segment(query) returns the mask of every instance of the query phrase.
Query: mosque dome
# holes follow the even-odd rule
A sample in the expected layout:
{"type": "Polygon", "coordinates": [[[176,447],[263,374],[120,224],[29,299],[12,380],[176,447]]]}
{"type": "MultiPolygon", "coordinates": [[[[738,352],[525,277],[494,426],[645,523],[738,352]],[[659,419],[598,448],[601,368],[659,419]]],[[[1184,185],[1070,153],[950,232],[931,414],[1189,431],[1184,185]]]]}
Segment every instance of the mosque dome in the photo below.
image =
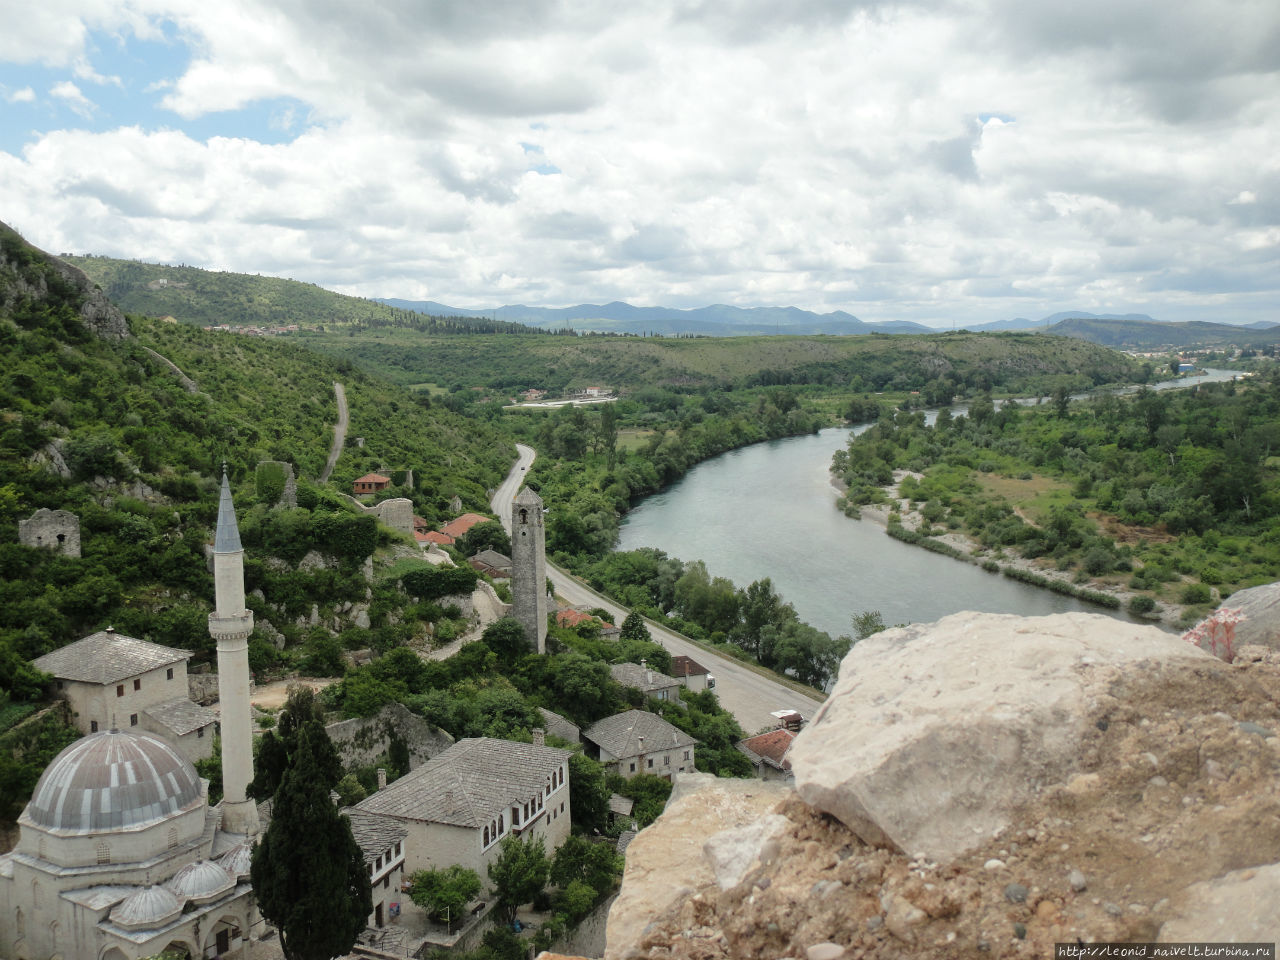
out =
{"type": "Polygon", "coordinates": [[[234,887],[235,880],[226,869],[215,862],[206,860],[200,860],[183,867],[164,884],[178,899],[191,900],[197,903],[204,903],[216,898],[234,887]]]}
{"type": "Polygon", "coordinates": [[[204,801],[199,778],[192,764],[160,739],[147,735],[113,730],[86,736],[64,749],[45,770],[20,821],[63,835],[94,834],[135,830],[192,809],[204,801]]]}
{"type": "Polygon", "coordinates": [[[229,875],[238,879],[250,877],[253,847],[248,843],[240,843],[215,858],[215,862],[225,869],[229,875]]]}
{"type": "Polygon", "coordinates": [[[112,909],[109,920],[118,926],[131,930],[156,928],[165,925],[181,914],[183,902],[163,886],[154,885],[140,888],[112,909]]]}

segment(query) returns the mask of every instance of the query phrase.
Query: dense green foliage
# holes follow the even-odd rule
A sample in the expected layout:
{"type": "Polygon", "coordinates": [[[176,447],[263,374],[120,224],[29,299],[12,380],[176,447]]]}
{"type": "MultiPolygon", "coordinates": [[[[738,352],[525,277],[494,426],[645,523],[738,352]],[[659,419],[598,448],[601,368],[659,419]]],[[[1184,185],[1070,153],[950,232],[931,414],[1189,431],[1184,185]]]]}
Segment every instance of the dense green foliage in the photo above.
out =
{"type": "MultiPolygon", "coordinates": [[[[1119,582],[1171,604],[1202,605],[1243,587],[1274,581],[1280,573],[1280,499],[1275,494],[1280,440],[1280,373],[1243,383],[1205,384],[1194,390],[1141,391],[1130,397],[1106,396],[1083,403],[1034,406],[975,404],[967,417],[940,417],[935,427],[925,427],[923,415],[902,413],[884,418],[837,453],[832,467],[849,486],[847,501],[851,506],[881,498],[880,488],[897,468],[922,473],[924,479],[904,478],[898,494],[919,506],[927,524],[919,536],[954,528],[965,532],[991,551],[1012,551],[1083,579],[1119,582]]],[[[1132,608],[1138,613],[1152,610],[1145,600],[1132,608]]],[[[1017,571],[1015,575],[1040,579],[1040,574],[1017,571]]]]}
{"type": "Polygon", "coordinates": [[[12,704],[0,711],[0,822],[12,822],[17,818],[47,765],[59,752],[82,735],[71,725],[66,712],[60,704],[32,717],[33,706],[12,704]]]}
{"type": "Polygon", "coordinates": [[[328,768],[327,756],[334,751],[321,724],[311,719],[300,726],[295,745],[273,797],[273,819],[253,853],[251,875],[256,902],[264,918],[278,929],[282,951],[287,960],[325,960],[348,952],[373,909],[369,880],[362,851],[352,836],[349,820],[340,814],[328,796],[338,779],[328,768]]]}
{"type": "Polygon", "coordinates": [[[422,870],[412,874],[409,895],[412,901],[425,909],[433,920],[446,923],[456,922],[465,919],[465,906],[480,893],[483,887],[480,877],[473,870],[455,864],[441,869],[422,870]]]}
{"type": "Polygon", "coordinates": [[[496,913],[508,924],[514,921],[517,908],[531,901],[543,891],[549,876],[550,866],[542,837],[523,837],[508,835],[501,840],[499,856],[487,865],[487,872],[497,899],[496,913]]]}

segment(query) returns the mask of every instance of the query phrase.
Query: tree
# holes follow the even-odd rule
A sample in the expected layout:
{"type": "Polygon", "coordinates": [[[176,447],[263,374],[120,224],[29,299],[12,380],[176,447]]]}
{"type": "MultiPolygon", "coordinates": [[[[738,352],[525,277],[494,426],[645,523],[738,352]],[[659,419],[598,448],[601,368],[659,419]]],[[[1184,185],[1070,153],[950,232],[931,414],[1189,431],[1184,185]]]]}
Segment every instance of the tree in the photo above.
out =
{"type": "Polygon", "coordinates": [[[336,751],[324,730],[322,715],[313,690],[305,685],[297,685],[290,689],[286,703],[280,714],[275,732],[267,731],[259,741],[254,765],[255,775],[247,790],[248,796],[258,800],[265,800],[273,797],[281,784],[285,773],[295,758],[303,729],[310,727],[313,733],[314,763],[327,791],[335,787],[343,776],[341,762],[336,751]]]}
{"type": "Polygon", "coordinates": [[[614,846],[609,843],[596,843],[578,835],[571,835],[564,841],[556,852],[550,870],[550,880],[559,887],[566,888],[572,883],[581,882],[589,886],[597,897],[603,896],[612,889],[622,873],[623,857],[615,852],[614,846]]]}
{"type": "Polygon", "coordinates": [[[868,610],[852,615],[852,626],[856,634],[856,639],[861,640],[887,629],[881,613],[876,610],[868,610]]]}
{"type": "Polygon", "coordinates": [[[297,743],[273,799],[273,819],[252,857],[251,879],[260,912],[279,931],[281,948],[287,960],[327,960],[349,952],[372,910],[372,898],[363,853],[351,834],[350,821],[330,802],[325,762],[332,745],[318,721],[308,721],[298,733],[297,743]]]}
{"type": "Polygon", "coordinates": [[[571,818],[574,829],[584,832],[603,832],[608,825],[610,791],[606,784],[603,765],[579,753],[572,753],[568,759],[571,818]]]}
{"type": "Polygon", "coordinates": [[[532,651],[522,625],[517,619],[508,616],[500,618],[492,623],[484,630],[481,639],[485,645],[497,655],[499,662],[509,664],[532,651]]]}
{"type": "Polygon", "coordinates": [[[633,609],[622,622],[619,639],[623,641],[636,641],[651,642],[652,638],[642,615],[633,609]]]}
{"type": "Polygon", "coordinates": [[[502,524],[494,520],[486,520],[471,527],[457,542],[457,549],[465,556],[470,557],[486,549],[509,555],[511,548],[510,537],[502,524]]]}
{"type": "Polygon", "coordinates": [[[542,892],[547,882],[550,865],[545,853],[543,837],[525,838],[509,835],[502,840],[500,855],[486,867],[489,878],[493,884],[500,914],[508,924],[514,921],[517,908],[531,901],[542,892]]]}
{"type": "Polygon", "coordinates": [[[460,918],[467,904],[481,892],[482,882],[474,870],[455,864],[440,870],[425,870],[414,873],[411,877],[410,899],[416,904],[424,908],[433,919],[449,923],[460,918]]]}

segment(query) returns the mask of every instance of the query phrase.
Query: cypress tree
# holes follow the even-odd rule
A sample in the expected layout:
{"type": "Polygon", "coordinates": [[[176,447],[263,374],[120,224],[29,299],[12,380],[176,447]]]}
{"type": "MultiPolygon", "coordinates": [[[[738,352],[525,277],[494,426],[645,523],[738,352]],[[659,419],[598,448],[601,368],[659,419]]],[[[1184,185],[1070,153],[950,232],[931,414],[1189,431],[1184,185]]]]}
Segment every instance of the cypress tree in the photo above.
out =
{"type": "Polygon", "coordinates": [[[287,960],[325,960],[348,953],[372,911],[371,890],[362,852],[352,835],[348,818],[340,814],[329,796],[330,786],[327,756],[334,750],[320,723],[309,720],[297,731],[297,743],[274,797],[271,824],[254,852],[251,870],[253,887],[262,916],[278,928],[282,950],[287,960]]]}

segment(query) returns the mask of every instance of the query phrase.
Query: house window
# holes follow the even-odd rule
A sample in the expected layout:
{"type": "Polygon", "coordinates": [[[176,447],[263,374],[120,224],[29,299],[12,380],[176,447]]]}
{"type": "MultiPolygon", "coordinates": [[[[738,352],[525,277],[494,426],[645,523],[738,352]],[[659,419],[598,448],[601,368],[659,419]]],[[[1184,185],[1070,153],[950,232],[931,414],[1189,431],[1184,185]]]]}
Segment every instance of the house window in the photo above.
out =
{"type": "Polygon", "coordinates": [[[670,766],[670,755],[664,755],[664,766],[670,766]]]}
{"type": "Polygon", "coordinates": [[[653,759],[649,758],[647,761],[647,768],[652,769],[654,765],[653,759]]]}
{"type": "Polygon", "coordinates": [[[685,750],[684,753],[683,759],[686,761],[690,760],[690,751],[685,750]]]}
{"type": "Polygon", "coordinates": [[[636,763],[632,761],[629,765],[629,772],[633,773],[636,772],[636,763]]]}
{"type": "Polygon", "coordinates": [[[116,686],[116,693],[117,697],[124,697],[124,686],[121,684],[116,686]]]}
{"type": "Polygon", "coordinates": [[[203,738],[205,733],[205,729],[206,728],[202,727],[197,730],[197,738],[203,738]]]}
{"type": "Polygon", "coordinates": [[[505,820],[504,815],[500,814],[498,820],[498,834],[502,834],[505,830],[505,820]]]}
{"type": "Polygon", "coordinates": [[[130,725],[135,727],[138,723],[138,714],[134,713],[136,714],[131,714],[130,719],[130,725]]]}
{"type": "Polygon", "coordinates": [[[217,953],[220,955],[224,955],[230,951],[230,930],[224,929],[217,933],[216,937],[217,953]]]}
{"type": "Polygon", "coordinates": [[[395,856],[399,856],[401,852],[401,845],[398,841],[395,845],[394,850],[395,856]]]}
{"type": "Polygon", "coordinates": [[[90,732],[94,733],[98,732],[99,726],[97,720],[90,720],[90,732]]]}
{"type": "Polygon", "coordinates": [[[488,846],[490,842],[490,832],[488,826],[485,826],[483,830],[483,845],[488,846]]]}
{"type": "Polygon", "coordinates": [[[133,689],[136,691],[140,690],[141,682],[140,678],[134,678],[133,683],[133,689]]]}
{"type": "Polygon", "coordinates": [[[166,680],[174,680],[174,673],[173,668],[168,668],[166,672],[166,680]]]}

